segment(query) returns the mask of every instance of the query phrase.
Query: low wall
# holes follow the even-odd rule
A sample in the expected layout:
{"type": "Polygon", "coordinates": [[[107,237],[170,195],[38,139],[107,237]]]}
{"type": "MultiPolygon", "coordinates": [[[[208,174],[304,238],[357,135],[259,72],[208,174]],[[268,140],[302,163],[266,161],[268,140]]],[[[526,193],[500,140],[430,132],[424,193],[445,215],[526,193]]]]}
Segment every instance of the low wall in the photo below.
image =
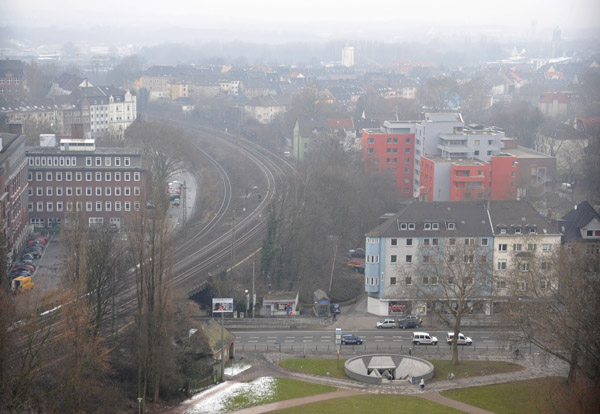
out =
{"type": "Polygon", "coordinates": [[[363,355],[351,358],[345,362],[344,369],[347,376],[358,381],[373,384],[387,384],[392,385],[404,382],[414,377],[415,382],[420,382],[421,378],[426,381],[434,377],[434,367],[429,361],[411,356],[383,354],[371,354],[369,355],[363,355]],[[395,379],[391,380],[382,376],[377,372],[368,373],[368,366],[372,359],[379,357],[393,360],[395,379]]]}

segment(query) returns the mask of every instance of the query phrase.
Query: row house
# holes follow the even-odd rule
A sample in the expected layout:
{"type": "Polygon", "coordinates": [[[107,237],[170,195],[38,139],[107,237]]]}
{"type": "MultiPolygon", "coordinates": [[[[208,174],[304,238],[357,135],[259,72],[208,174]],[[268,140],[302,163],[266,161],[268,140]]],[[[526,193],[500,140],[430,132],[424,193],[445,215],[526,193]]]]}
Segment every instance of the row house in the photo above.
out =
{"type": "Polygon", "coordinates": [[[559,220],[559,230],[562,236],[562,242],[568,246],[583,246],[587,254],[600,254],[600,214],[593,208],[589,202],[585,201],[577,205],[559,220]]]}
{"type": "Polygon", "coordinates": [[[286,96],[276,96],[269,95],[265,96],[259,96],[252,99],[246,104],[244,106],[244,115],[251,118],[262,124],[269,124],[273,122],[278,115],[288,112],[290,104],[290,99],[286,96]]]}
{"type": "Polygon", "coordinates": [[[25,156],[25,139],[24,135],[1,133],[0,138],[0,229],[8,243],[10,249],[8,254],[11,263],[23,246],[29,232],[27,204],[27,162],[25,156]]]}
{"type": "Polygon", "coordinates": [[[125,131],[135,120],[137,116],[137,107],[136,96],[129,91],[123,91],[114,87],[102,86],[103,87],[83,88],[83,91],[89,104],[90,130],[92,137],[100,137],[108,134],[111,138],[120,139],[124,138],[125,131]]]}
{"type": "MultiPolygon", "coordinates": [[[[438,302],[456,299],[454,306],[458,306],[459,295],[454,296],[449,292],[458,287],[464,288],[468,293],[464,303],[475,313],[489,315],[501,310],[503,305],[517,298],[524,298],[530,294],[529,287],[518,276],[532,270],[534,266],[541,268],[548,265],[551,255],[560,245],[561,237],[554,224],[543,217],[526,202],[509,200],[487,202],[473,201],[437,202],[414,202],[366,234],[365,290],[368,295],[367,312],[382,316],[399,312],[425,314],[438,302]]],[[[553,281],[544,279],[538,282],[548,284],[553,281]]]]}
{"type": "Polygon", "coordinates": [[[146,188],[146,171],[142,163],[142,153],[141,149],[123,148],[96,148],[94,140],[88,139],[61,139],[60,147],[52,146],[27,147],[28,170],[27,180],[29,184],[27,208],[31,224],[37,227],[50,227],[64,223],[69,213],[78,212],[83,214],[89,226],[109,226],[114,229],[120,229],[127,225],[144,204],[146,188]]]}

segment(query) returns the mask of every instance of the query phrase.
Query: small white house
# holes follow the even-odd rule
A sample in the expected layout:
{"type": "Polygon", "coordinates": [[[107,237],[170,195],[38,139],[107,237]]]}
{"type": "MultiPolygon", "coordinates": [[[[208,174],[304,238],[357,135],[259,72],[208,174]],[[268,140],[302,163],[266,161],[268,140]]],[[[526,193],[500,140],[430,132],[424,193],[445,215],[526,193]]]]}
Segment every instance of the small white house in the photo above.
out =
{"type": "Polygon", "coordinates": [[[293,316],[297,315],[297,311],[299,295],[299,292],[287,291],[282,291],[276,292],[264,296],[261,314],[268,317],[275,316],[293,316]]]}

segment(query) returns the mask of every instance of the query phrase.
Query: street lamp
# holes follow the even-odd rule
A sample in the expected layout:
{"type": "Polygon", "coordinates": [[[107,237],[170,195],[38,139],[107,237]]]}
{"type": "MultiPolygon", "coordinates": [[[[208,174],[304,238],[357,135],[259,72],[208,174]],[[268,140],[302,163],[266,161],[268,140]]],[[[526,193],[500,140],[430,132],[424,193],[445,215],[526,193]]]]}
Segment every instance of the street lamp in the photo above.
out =
{"type": "Polygon", "coordinates": [[[249,297],[250,298],[249,292],[246,288],[245,292],[246,298],[246,318],[247,316],[249,311],[250,305],[249,306],[250,301],[249,297]]]}

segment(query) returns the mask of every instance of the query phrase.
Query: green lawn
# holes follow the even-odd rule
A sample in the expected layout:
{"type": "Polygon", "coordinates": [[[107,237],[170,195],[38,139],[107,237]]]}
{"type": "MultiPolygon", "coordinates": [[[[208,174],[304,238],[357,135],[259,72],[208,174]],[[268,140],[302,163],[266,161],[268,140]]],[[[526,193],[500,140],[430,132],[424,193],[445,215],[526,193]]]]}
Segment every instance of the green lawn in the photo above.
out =
{"type": "Polygon", "coordinates": [[[435,375],[432,381],[445,380],[450,373],[453,372],[456,378],[463,378],[488,375],[520,371],[524,369],[524,367],[515,363],[500,361],[460,360],[458,365],[452,365],[450,360],[430,360],[435,369],[435,375]]]}
{"type": "Polygon", "coordinates": [[[557,402],[556,398],[560,398],[568,394],[568,385],[565,378],[558,377],[545,378],[501,384],[445,391],[440,394],[447,397],[500,414],[529,414],[554,412],[553,407],[557,402]]]}
{"type": "Polygon", "coordinates": [[[272,413],[299,414],[307,413],[328,414],[351,414],[374,413],[415,414],[413,413],[426,414],[457,414],[463,412],[458,410],[416,397],[396,395],[376,395],[370,394],[329,400],[290,408],[282,410],[272,411],[272,413]]]}
{"type": "Polygon", "coordinates": [[[236,394],[223,403],[228,412],[270,403],[312,395],[335,391],[337,388],[329,386],[283,378],[275,378],[274,383],[273,392],[260,392],[251,388],[248,391],[236,394]]]}
{"type": "MultiPolygon", "coordinates": [[[[430,360],[435,368],[435,375],[432,381],[445,380],[450,372],[453,372],[457,378],[462,378],[511,372],[518,371],[525,369],[520,365],[503,361],[488,361],[466,360],[460,361],[459,365],[452,365],[449,360],[430,360]]],[[[303,358],[301,359],[291,359],[283,361],[279,364],[284,368],[296,371],[312,374],[324,376],[329,372],[331,377],[353,380],[345,375],[344,368],[345,359],[339,359],[339,370],[337,359],[317,359],[303,358]]]]}
{"type": "Polygon", "coordinates": [[[347,359],[343,358],[339,358],[339,370],[338,367],[338,359],[317,359],[303,358],[301,359],[290,359],[282,361],[279,365],[284,368],[296,371],[323,376],[327,376],[327,372],[329,372],[329,376],[344,379],[351,379],[344,373],[344,364],[347,359]]]}

